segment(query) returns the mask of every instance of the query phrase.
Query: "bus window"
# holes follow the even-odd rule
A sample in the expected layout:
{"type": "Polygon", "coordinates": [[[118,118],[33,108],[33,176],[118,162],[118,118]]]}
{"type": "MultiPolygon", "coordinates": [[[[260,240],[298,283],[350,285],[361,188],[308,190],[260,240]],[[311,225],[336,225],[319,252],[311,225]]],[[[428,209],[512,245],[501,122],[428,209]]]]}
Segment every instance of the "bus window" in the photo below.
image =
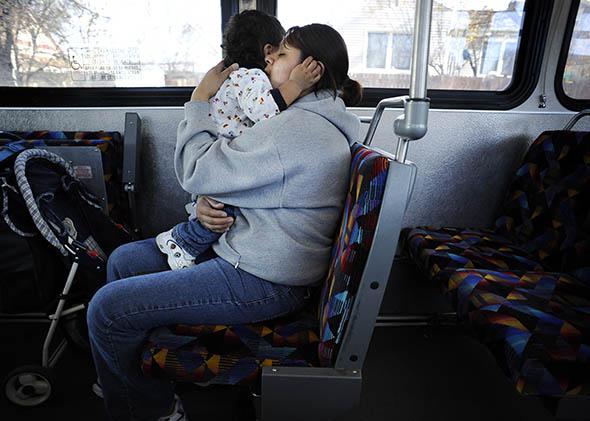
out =
{"type": "Polygon", "coordinates": [[[43,0],[28,3],[17,0],[3,0],[0,10],[0,86],[10,87],[79,88],[195,86],[204,74],[221,56],[221,9],[219,0],[194,1],[188,0],[146,1],[140,0],[93,0],[84,2],[43,0]]]}
{"type": "MultiPolygon", "coordinates": [[[[440,89],[494,91],[504,91],[511,83],[524,15],[524,1],[504,0],[435,0],[433,6],[428,83],[429,89],[440,89]]],[[[315,0],[277,0],[277,16],[285,27],[320,22],[330,24],[343,35],[349,49],[351,77],[360,81],[365,87],[380,88],[406,88],[409,84],[410,65],[415,5],[415,0],[366,0],[361,2],[353,0],[330,0],[319,2],[315,0]]]]}
{"type": "Polygon", "coordinates": [[[581,0],[579,5],[569,48],[562,81],[564,93],[569,97],[575,99],[590,99],[590,0],[581,0]]]}

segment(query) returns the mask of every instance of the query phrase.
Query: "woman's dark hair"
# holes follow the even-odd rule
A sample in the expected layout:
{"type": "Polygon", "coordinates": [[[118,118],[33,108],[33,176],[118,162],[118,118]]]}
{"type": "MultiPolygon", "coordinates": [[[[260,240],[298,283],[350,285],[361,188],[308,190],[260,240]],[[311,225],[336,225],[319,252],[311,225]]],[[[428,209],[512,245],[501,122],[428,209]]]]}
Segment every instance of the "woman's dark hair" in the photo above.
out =
{"type": "Polygon", "coordinates": [[[301,60],[310,56],[324,64],[324,72],[321,78],[315,86],[314,92],[325,89],[331,90],[336,98],[338,94],[347,106],[354,106],[362,100],[362,87],[358,82],[348,77],[349,62],[346,44],[340,34],[328,25],[320,24],[311,24],[301,27],[296,26],[289,29],[284,39],[285,45],[301,49],[301,60]]]}
{"type": "Polygon", "coordinates": [[[280,23],[276,18],[265,13],[255,10],[247,10],[230,17],[223,34],[223,42],[222,46],[223,50],[224,63],[226,67],[234,63],[238,63],[240,67],[264,69],[266,67],[264,50],[264,46],[268,44],[278,47],[285,33],[284,29],[280,23]]]}

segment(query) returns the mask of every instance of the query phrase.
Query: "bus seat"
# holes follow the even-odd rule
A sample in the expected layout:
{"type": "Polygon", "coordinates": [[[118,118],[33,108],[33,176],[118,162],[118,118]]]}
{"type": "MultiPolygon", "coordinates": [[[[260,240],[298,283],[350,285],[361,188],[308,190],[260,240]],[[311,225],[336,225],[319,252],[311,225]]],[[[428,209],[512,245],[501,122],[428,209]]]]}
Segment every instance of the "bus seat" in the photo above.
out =
{"type": "Polygon", "coordinates": [[[588,216],[590,165],[588,157],[590,153],[590,133],[563,131],[543,132],[533,143],[513,179],[494,229],[479,229],[418,227],[404,232],[409,255],[429,278],[445,283],[457,268],[470,268],[505,271],[547,271],[566,272],[584,267],[590,248],[589,232],[585,220],[588,216]]]}
{"type": "MultiPolygon", "coordinates": [[[[141,135],[141,119],[137,113],[127,112],[125,116],[125,129],[123,137],[119,132],[111,131],[52,131],[46,130],[24,131],[0,131],[0,150],[8,143],[15,140],[22,140],[37,147],[47,148],[68,160],[76,156],[79,158],[84,155],[74,149],[68,151],[68,147],[95,147],[100,151],[102,167],[108,214],[114,219],[130,226],[137,237],[140,233],[135,200],[135,196],[139,189],[137,170],[142,148],[141,135]],[[65,156],[66,151],[70,153],[65,156]]],[[[102,175],[93,173],[92,168],[86,161],[77,164],[74,158],[74,169],[79,177],[86,181],[91,191],[93,186],[91,181],[102,175]]],[[[93,191],[100,198],[99,192],[93,191]]]]}
{"type": "Polygon", "coordinates": [[[451,275],[449,283],[457,292],[459,317],[470,322],[480,340],[490,348],[504,370],[508,373],[518,392],[524,395],[538,395],[548,397],[563,397],[590,396],[590,317],[588,311],[590,307],[590,284],[572,276],[563,273],[531,272],[518,273],[467,269],[460,269],[451,275]]]}
{"type": "MultiPolygon", "coordinates": [[[[36,146],[62,147],[85,146],[93,146],[99,149],[101,153],[103,172],[107,193],[109,214],[117,220],[124,220],[126,201],[122,201],[122,186],[121,177],[123,153],[123,140],[120,132],[96,131],[55,131],[40,130],[34,131],[7,132],[16,138],[21,139],[36,146]]],[[[0,138],[0,147],[3,142],[0,138]]],[[[88,176],[83,174],[82,179],[88,176]]]]}
{"type": "Polygon", "coordinates": [[[392,156],[356,143],[352,148],[350,182],[339,232],[332,249],[328,275],[321,292],[300,313],[269,321],[235,326],[183,325],[164,327],[154,330],[144,348],[141,363],[143,374],[182,381],[224,384],[261,384],[262,406],[262,419],[301,419],[306,414],[318,420],[336,415],[357,405],[360,398],[361,370],[390,270],[403,216],[415,170],[414,166],[393,161],[392,156]],[[406,195],[399,193],[405,191],[391,179],[405,183],[406,195]],[[385,264],[378,264],[378,259],[389,259],[385,264]],[[300,379],[305,381],[304,386],[295,386],[300,379]]]}
{"type": "Polygon", "coordinates": [[[514,177],[494,229],[475,229],[418,227],[405,232],[408,251],[415,263],[432,279],[439,283],[457,309],[459,318],[472,324],[479,335],[511,375],[520,393],[544,396],[590,396],[590,363],[588,351],[590,344],[590,260],[590,231],[588,227],[590,204],[590,132],[551,131],[543,133],[534,141],[514,177]]]}

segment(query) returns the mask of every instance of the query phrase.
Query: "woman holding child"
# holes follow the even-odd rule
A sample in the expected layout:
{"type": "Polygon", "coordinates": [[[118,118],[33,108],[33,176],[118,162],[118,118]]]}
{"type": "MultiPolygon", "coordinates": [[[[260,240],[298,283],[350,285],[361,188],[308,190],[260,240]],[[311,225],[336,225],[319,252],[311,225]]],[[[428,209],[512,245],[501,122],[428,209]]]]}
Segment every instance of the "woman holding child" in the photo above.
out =
{"type": "MultiPolygon", "coordinates": [[[[193,221],[174,227],[159,244],[153,238],[121,246],[109,258],[107,284],[96,293],[89,306],[88,323],[94,360],[109,417],[116,420],[185,420],[184,411],[170,381],[142,376],[139,366],[140,351],[151,330],[169,324],[244,324],[275,318],[297,311],[304,303],[308,288],[322,281],[328,266],[331,247],[344,202],[350,161],[350,144],[359,138],[359,120],[345,109],[345,105],[354,105],[360,98],[360,85],[348,78],[348,57],[345,43],[336,31],[323,24],[292,28],[278,45],[269,39],[258,42],[259,70],[265,65],[271,87],[260,89],[255,101],[275,101],[277,113],[255,120],[236,137],[222,135],[211,114],[213,101],[226,83],[241,72],[230,66],[224,70],[221,63],[208,72],[185,105],[185,118],[179,124],[175,154],[176,174],[184,190],[201,196],[198,214],[202,224],[193,221]],[[170,249],[188,251],[190,264],[177,267],[170,264],[170,249]],[[193,240],[204,246],[197,250],[189,246],[193,240]],[[224,204],[231,212],[220,209],[224,204]]],[[[240,98],[251,86],[245,86],[235,94],[237,107],[249,118],[248,104],[240,98]]],[[[267,21],[276,28],[276,19],[255,11],[263,26],[267,21]]],[[[231,50],[229,28],[224,35],[224,53],[231,50]]],[[[261,31],[250,31],[252,38],[261,31]]]]}

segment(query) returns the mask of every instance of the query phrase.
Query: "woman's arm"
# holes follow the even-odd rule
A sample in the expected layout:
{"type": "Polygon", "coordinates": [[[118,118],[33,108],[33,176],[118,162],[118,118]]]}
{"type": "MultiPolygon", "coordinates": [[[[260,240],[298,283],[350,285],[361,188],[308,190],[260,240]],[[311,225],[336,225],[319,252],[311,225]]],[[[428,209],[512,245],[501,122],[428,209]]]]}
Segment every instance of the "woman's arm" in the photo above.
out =
{"type": "Polygon", "coordinates": [[[228,216],[223,210],[224,204],[213,199],[203,196],[199,196],[196,203],[196,214],[197,218],[205,228],[218,233],[223,233],[229,229],[234,222],[234,219],[228,216]]]}
{"type": "Polygon", "coordinates": [[[235,63],[224,69],[224,64],[222,60],[207,72],[197,87],[196,87],[191,96],[191,101],[208,101],[211,97],[215,95],[223,83],[231,73],[239,68],[239,64],[235,63]]]}

